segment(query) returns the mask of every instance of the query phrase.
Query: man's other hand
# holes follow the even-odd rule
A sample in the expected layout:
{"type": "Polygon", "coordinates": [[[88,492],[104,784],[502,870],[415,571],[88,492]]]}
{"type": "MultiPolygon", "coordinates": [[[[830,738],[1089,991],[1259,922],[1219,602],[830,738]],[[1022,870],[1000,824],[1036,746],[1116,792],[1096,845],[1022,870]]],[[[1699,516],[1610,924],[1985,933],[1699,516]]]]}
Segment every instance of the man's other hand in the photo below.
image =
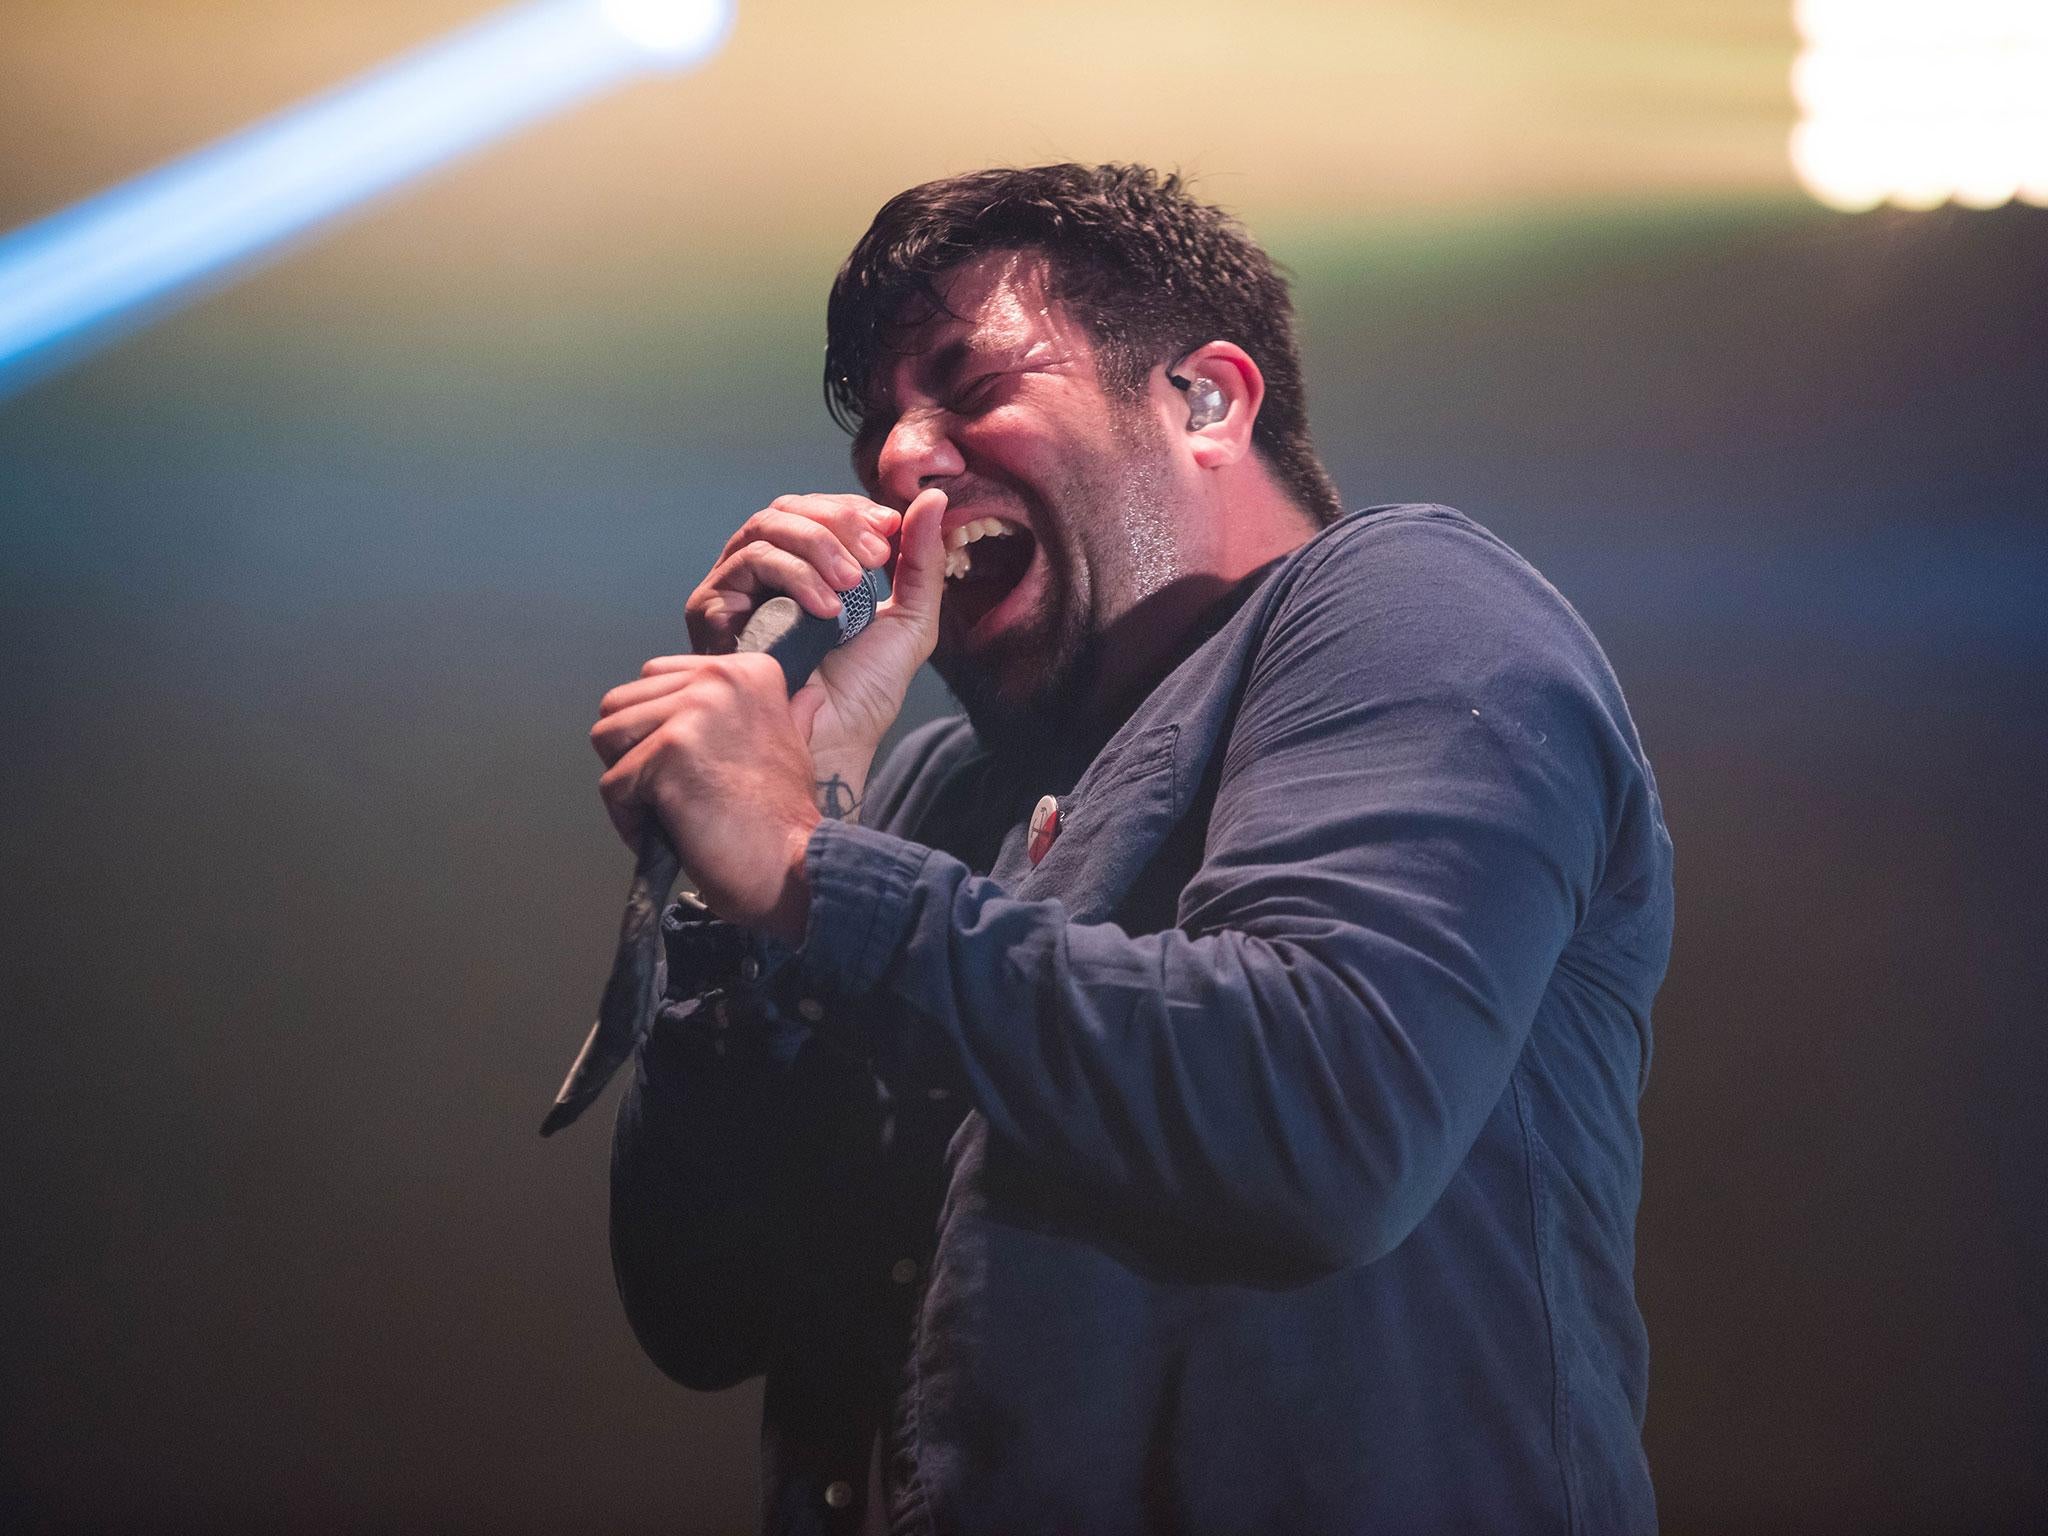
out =
{"type": "Polygon", "coordinates": [[[635,850],[652,814],[707,905],[720,916],[800,943],[809,901],[802,860],[811,830],[821,818],[811,798],[815,773],[777,662],[764,654],[665,658],[677,664],[610,691],[590,735],[607,768],[599,792],[622,839],[635,850]]]}
{"type": "MultiPolygon", "coordinates": [[[[856,494],[783,496],[742,524],[685,607],[690,639],[698,657],[730,654],[751,613],[770,596],[786,594],[818,618],[837,615],[841,593],[858,583],[862,569],[885,567],[897,542],[890,597],[861,636],[829,654],[792,703],[793,720],[811,750],[819,782],[837,779],[858,799],[882,736],[899,714],[910,680],[935,646],[944,564],[941,524],[946,506],[945,493],[935,488],[921,492],[902,513],[856,494]]],[[[648,662],[647,675],[679,667],[695,658],[665,657],[648,662]]]]}

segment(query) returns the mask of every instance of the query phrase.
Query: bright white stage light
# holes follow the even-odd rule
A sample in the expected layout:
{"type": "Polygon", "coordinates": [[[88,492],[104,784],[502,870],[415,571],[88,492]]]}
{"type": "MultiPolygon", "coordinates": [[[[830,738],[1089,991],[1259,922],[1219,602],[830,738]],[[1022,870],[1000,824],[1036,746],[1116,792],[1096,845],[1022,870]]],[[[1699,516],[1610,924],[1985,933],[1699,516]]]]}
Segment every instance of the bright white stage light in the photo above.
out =
{"type": "Polygon", "coordinates": [[[0,239],[0,398],[129,322],[221,281],[261,253],[366,199],[532,121],[649,70],[673,70],[702,61],[724,40],[732,17],[732,0],[530,0],[400,58],[321,96],[0,239]]]}
{"type": "Polygon", "coordinates": [[[732,6],[722,0],[600,0],[601,9],[612,26],[629,40],[654,53],[690,59],[700,58],[721,42],[732,18],[732,6]]]}
{"type": "Polygon", "coordinates": [[[1950,200],[1975,208],[1993,208],[2015,198],[2047,203],[2042,182],[2048,171],[2048,0],[1797,0],[1794,18],[1807,45],[1793,67],[1792,89],[1803,116],[1790,139],[1791,162],[1801,182],[1818,200],[1840,210],[1859,211],[1886,201],[1907,208],[1931,208],[1950,200]]]}

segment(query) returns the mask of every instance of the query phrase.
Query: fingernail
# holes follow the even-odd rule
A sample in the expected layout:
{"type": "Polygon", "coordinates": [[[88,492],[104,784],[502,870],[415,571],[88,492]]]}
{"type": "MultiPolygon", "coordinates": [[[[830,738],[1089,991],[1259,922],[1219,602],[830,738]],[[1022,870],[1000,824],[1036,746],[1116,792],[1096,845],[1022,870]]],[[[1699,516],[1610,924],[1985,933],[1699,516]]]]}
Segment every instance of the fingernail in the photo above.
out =
{"type": "Polygon", "coordinates": [[[889,553],[889,545],[884,539],[874,534],[868,533],[859,536],[856,542],[864,563],[870,567],[878,567],[887,560],[889,553]]]}
{"type": "Polygon", "coordinates": [[[834,584],[841,591],[849,590],[860,583],[864,572],[850,559],[843,556],[833,562],[834,584]]]}

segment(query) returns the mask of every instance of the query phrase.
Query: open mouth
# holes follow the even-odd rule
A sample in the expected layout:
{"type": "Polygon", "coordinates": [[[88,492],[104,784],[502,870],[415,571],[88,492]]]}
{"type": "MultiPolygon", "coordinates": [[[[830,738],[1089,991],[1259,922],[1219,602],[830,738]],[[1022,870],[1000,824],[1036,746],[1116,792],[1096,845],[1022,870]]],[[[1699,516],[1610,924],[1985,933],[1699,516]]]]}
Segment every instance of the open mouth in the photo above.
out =
{"type": "Polygon", "coordinates": [[[971,634],[1017,587],[1032,562],[1036,541],[1029,531],[1021,525],[986,516],[946,531],[946,588],[943,612],[963,631],[971,634]]]}

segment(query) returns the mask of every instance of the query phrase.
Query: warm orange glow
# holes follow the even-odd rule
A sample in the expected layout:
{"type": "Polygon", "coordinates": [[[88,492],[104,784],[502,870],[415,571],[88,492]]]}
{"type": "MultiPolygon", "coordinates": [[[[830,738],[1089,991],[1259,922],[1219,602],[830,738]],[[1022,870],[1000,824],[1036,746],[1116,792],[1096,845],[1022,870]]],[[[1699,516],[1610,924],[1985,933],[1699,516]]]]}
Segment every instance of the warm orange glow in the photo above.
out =
{"type": "MultiPolygon", "coordinates": [[[[728,45],[686,83],[649,82],[470,164],[293,263],[304,279],[360,297],[365,282],[526,283],[538,273],[585,288],[635,294],[670,264],[733,279],[774,267],[812,275],[836,259],[883,198],[916,181],[981,164],[1116,158],[1180,167],[1269,237],[1570,204],[1785,194],[1793,189],[1782,146],[1791,115],[1783,80],[1794,49],[1785,0],[1548,0],[1538,8],[1481,0],[1181,0],[1047,0],[1026,8],[915,0],[861,6],[793,0],[739,8],[728,45]]],[[[490,10],[485,0],[72,0],[14,8],[0,60],[0,141],[23,148],[0,169],[0,228],[24,223],[291,103],[490,10]]],[[[647,18],[673,0],[608,0],[619,14],[647,18]]]]}

